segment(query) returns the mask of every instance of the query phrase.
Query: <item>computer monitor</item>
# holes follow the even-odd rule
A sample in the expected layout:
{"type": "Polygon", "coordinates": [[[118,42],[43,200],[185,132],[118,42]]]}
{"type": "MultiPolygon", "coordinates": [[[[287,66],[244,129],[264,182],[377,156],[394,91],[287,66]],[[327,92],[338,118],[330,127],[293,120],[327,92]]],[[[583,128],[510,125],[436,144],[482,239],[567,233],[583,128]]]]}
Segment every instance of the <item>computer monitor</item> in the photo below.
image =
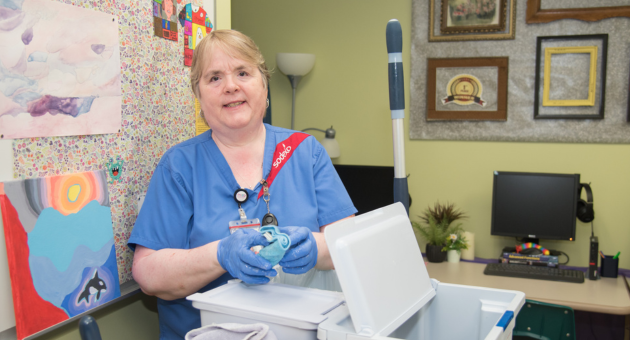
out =
{"type": "Polygon", "coordinates": [[[394,203],[394,167],[390,166],[341,165],[334,165],[337,172],[357,210],[357,215],[365,213],[394,203]]]}
{"type": "Polygon", "coordinates": [[[575,241],[575,236],[577,204],[579,197],[580,174],[562,174],[511,172],[494,171],[491,229],[491,235],[512,236],[523,239],[522,242],[532,242],[539,243],[538,239],[563,240],[575,241]]]}

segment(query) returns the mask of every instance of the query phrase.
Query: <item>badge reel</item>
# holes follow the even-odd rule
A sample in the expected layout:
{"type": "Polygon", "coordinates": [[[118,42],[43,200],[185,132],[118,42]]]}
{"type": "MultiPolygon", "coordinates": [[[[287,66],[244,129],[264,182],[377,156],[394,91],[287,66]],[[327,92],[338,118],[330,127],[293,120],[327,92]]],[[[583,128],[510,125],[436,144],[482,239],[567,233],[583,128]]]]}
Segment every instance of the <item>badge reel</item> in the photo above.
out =
{"type": "Polygon", "coordinates": [[[247,192],[243,189],[237,189],[234,194],[234,198],[238,205],[238,209],[240,220],[234,221],[229,221],[229,226],[230,234],[232,234],[237,230],[244,228],[254,229],[258,232],[261,225],[259,218],[248,219],[246,215],[244,210],[242,209],[241,204],[247,201],[249,196],[247,192]]]}
{"type": "Polygon", "coordinates": [[[272,225],[274,226],[278,226],[278,222],[276,217],[270,211],[269,205],[270,197],[269,189],[267,181],[263,179],[261,183],[263,187],[263,199],[265,202],[267,207],[268,213],[263,216],[263,219],[262,226],[272,225]]]}

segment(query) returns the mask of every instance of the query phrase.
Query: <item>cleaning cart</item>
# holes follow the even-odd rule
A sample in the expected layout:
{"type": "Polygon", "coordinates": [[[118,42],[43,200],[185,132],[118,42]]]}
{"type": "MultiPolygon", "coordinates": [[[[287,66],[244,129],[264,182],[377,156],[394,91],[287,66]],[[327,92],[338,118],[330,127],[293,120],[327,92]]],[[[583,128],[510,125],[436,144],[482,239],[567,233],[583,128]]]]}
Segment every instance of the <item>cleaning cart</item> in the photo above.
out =
{"type": "Polygon", "coordinates": [[[318,339],[322,340],[395,339],[427,340],[456,339],[511,339],[516,317],[526,299],[523,292],[449,284],[430,279],[404,206],[400,202],[389,206],[330,225],[325,230],[325,236],[343,293],[274,283],[263,285],[247,285],[237,280],[207,292],[194,294],[188,297],[200,311],[202,325],[226,323],[265,323],[282,340],[318,339]]]}

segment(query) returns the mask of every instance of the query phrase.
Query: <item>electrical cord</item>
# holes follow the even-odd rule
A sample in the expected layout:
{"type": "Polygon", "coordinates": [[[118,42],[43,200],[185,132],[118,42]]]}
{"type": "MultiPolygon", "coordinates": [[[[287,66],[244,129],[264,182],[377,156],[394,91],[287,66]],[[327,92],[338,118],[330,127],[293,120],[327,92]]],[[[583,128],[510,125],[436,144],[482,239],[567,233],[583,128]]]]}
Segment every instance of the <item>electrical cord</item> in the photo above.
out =
{"type": "Polygon", "coordinates": [[[560,254],[565,256],[567,258],[566,262],[562,263],[559,263],[559,265],[565,265],[569,263],[570,259],[568,255],[568,254],[565,253],[561,251],[556,251],[554,252],[560,253],[560,254]]]}

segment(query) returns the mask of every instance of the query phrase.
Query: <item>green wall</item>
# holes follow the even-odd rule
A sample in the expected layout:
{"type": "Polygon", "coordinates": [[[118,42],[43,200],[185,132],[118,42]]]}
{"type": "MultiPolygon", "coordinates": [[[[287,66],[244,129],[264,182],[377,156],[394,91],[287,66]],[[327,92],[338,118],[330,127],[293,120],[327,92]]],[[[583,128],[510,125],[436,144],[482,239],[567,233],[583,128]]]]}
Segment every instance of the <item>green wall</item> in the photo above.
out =
{"type": "MultiPolygon", "coordinates": [[[[342,153],[336,164],[393,165],[391,122],[389,108],[385,29],[388,19],[397,18],[403,27],[403,53],[406,87],[407,114],[405,125],[408,131],[411,15],[411,0],[322,0],[318,1],[274,0],[233,0],[232,5],[232,27],[252,37],[265,55],[269,67],[275,68],[275,55],[280,52],[311,53],[316,55],[315,67],[300,83],[297,90],[295,128],[300,130],[309,127],[325,128],[334,124],[342,153]]],[[[454,203],[470,216],[463,226],[475,234],[476,255],[485,258],[497,258],[503,246],[514,245],[514,238],[490,236],[492,170],[580,173],[584,182],[591,182],[596,204],[595,234],[599,236],[601,250],[610,255],[622,250],[620,267],[630,268],[630,226],[629,201],[624,194],[630,194],[630,146],[622,145],[431,141],[409,140],[407,132],[406,149],[406,164],[412,201],[410,216],[413,221],[429,205],[436,201],[454,203]]],[[[274,125],[290,128],[291,88],[288,79],[276,69],[270,84],[274,125]]],[[[564,251],[569,254],[572,266],[587,266],[590,225],[577,221],[576,242],[543,242],[545,247],[564,251]]],[[[321,139],[323,134],[314,132],[321,139]]]]}

